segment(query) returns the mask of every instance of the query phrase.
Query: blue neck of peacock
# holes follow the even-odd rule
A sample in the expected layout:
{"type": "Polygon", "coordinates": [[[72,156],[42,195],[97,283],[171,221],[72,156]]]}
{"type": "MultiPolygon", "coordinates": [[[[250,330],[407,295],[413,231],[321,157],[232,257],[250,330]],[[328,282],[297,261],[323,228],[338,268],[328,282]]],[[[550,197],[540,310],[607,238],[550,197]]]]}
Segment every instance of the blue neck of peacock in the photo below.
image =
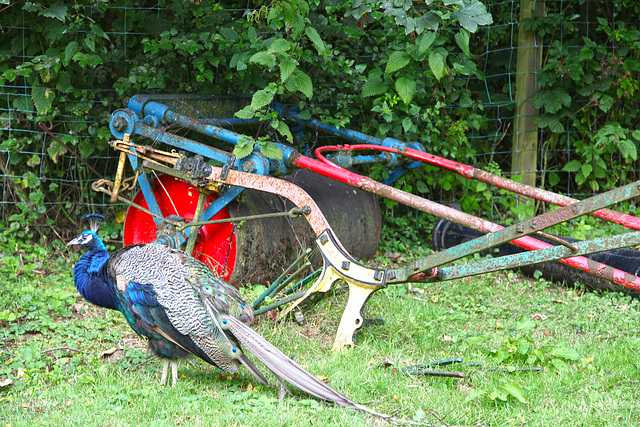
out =
{"type": "Polygon", "coordinates": [[[119,303],[115,291],[115,287],[108,278],[106,265],[110,255],[106,250],[96,248],[83,255],[74,268],[74,281],[77,289],[84,298],[89,302],[98,306],[116,310],[120,310],[119,303]]]}

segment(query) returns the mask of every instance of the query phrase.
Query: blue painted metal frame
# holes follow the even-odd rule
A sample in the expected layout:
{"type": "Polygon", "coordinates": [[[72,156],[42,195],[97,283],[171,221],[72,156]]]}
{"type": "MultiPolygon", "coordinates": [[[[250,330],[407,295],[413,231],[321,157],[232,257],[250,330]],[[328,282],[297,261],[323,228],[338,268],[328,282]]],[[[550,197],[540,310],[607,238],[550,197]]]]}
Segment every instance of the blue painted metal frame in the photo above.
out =
{"type": "MultiPolygon", "coordinates": [[[[250,98],[239,96],[214,96],[192,95],[179,96],[167,95],[137,95],[131,98],[126,109],[118,110],[111,115],[110,127],[113,135],[119,139],[123,139],[125,133],[145,137],[191,153],[198,154],[209,160],[225,165],[233,159],[231,153],[164,130],[162,126],[179,125],[192,131],[218,139],[234,145],[251,137],[221,127],[221,125],[255,125],[261,122],[256,119],[238,119],[232,116],[236,110],[228,109],[229,117],[190,117],[175,111],[167,103],[177,101],[186,104],[211,101],[231,102],[239,105],[250,102],[250,98]]],[[[357,131],[341,128],[315,120],[308,120],[301,118],[297,109],[277,103],[271,103],[274,110],[278,112],[280,118],[288,122],[297,142],[304,142],[304,127],[315,128],[341,137],[354,142],[398,148],[409,147],[423,151],[424,147],[418,143],[407,143],[391,138],[380,139],[357,131]]],[[[281,176],[293,171],[292,160],[300,154],[295,148],[275,142],[284,155],[282,160],[267,160],[260,152],[259,144],[255,145],[256,151],[246,158],[234,160],[233,166],[239,170],[265,175],[281,176]]],[[[387,184],[396,180],[410,169],[420,166],[421,162],[404,160],[394,153],[385,152],[368,155],[351,155],[351,153],[336,153],[329,155],[330,160],[342,167],[348,168],[357,165],[381,163],[394,168],[383,183],[387,184]]],[[[244,190],[240,187],[233,187],[224,193],[203,212],[202,221],[208,221],[233,200],[244,190]]],[[[159,205],[154,195],[151,182],[143,172],[138,179],[142,193],[151,211],[162,217],[159,205]]],[[[129,155],[129,160],[134,170],[138,169],[139,163],[135,156],[129,155]]],[[[157,226],[161,226],[161,219],[153,218],[157,226]]],[[[190,229],[186,229],[184,234],[189,235],[190,229]]]]}

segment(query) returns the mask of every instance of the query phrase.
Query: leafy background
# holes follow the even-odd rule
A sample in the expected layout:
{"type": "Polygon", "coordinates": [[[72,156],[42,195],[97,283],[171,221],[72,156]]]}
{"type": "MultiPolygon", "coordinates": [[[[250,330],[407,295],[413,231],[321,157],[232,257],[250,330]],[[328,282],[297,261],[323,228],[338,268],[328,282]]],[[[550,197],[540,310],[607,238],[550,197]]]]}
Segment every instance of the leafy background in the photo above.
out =
{"type": "MultiPolygon", "coordinates": [[[[0,174],[3,182],[2,225],[5,231],[35,238],[54,227],[72,223],[87,210],[106,210],[107,201],[91,192],[89,183],[100,176],[114,175],[114,153],[107,148],[109,115],[135,93],[218,93],[253,94],[251,105],[239,113],[243,117],[259,116],[271,122],[256,143],[289,142],[290,131],[268,106],[272,100],[299,107],[303,114],[380,137],[421,142],[429,152],[506,175],[510,168],[519,1],[433,0],[414,2],[406,0],[298,1],[286,0],[238,6],[237,2],[140,0],[69,2],[60,1],[22,2],[0,1],[0,128],[0,174]],[[42,126],[51,127],[56,139],[44,134],[42,126]]],[[[535,31],[544,47],[534,104],[541,114],[535,119],[540,127],[539,186],[576,197],[601,191],[638,179],[638,83],[640,40],[637,18],[640,6],[634,1],[546,1],[545,15],[522,21],[525,28],[535,31]]],[[[486,186],[423,166],[402,177],[395,185],[435,200],[461,203],[465,210],[505,221],[532,213],[532,208],[490,192],[486,186]]],[[[417,221],[404,208],[387,202],[387,224],[398,239],[409,239],[406,224],[429,230],[434,220],[422,215],[417,221]]],[[[383,179],[387,169],[373,166],[367,173],[383,179]]],[[[326,144],[328,140],[309,134],[312,144],[326,144]]]]}

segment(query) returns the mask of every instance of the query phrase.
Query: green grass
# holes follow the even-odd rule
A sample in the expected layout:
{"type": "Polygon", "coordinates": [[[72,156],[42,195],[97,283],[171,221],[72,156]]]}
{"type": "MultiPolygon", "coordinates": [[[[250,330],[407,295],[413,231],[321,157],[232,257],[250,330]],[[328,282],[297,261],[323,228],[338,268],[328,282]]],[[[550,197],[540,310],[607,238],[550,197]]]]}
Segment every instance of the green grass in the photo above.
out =
{"type": "MultiPolygon", "coordinates": [[[[522,277],[509,271],[469,279],[427,285],[393,286],[375,294],[366,307],[368,316],[384,318],[384,325],[365,327],[357,336],[358,346],[352,351],[337,354],[329,351],[348,294],[333,295],[306,312],[306,324],[274,323],[262,315],[255,327],[268,339],[316,375],[327,378],[330,385],[373,410],[428,424],[467,426],[635,426],[640,424],[640,397],[638,301],[616,294],[599,295],[522,277]],[[465,363],[438,368],[466,373],[465,379],[403,374],[401,367],[461,356],[465,363]],[[521,371],[526,367],[543,367],[542,371],[521,371]]],[[[175,388],[159,386],[160,360],[151,359],[119,314],[89,306],[76,295],[70,271],[77,256],[58,252],[45,256],[56,261],[40,266],[41,255],[2,257],[0,267],[0,426],[65,425],[114,426],[186,425],[190,426],[383,425],[379,420],[299,395],[279,401],[277,389],[253,385],[252,376],[243,370],[239,377],[230,377],[200,361],[182,362],[178,370],[182,377],[175,388]],[[102,353],[116,346],[124,347],[124,355],[113,362],[103,360],[102,353]]]]}

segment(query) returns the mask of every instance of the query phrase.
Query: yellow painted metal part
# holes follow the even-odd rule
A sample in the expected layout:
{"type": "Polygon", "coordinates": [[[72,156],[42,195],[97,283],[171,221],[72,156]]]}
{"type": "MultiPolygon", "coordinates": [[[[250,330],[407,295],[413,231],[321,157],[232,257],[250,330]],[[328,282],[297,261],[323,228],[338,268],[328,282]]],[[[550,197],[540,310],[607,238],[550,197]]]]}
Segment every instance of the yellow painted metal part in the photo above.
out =
{"type": "Polygon", "coordinates": [[[363,326],[364,322],[362,311],[366,302],[373,292],[386,287],[386,270],[368,267],[359,263],[350,256],[339,244],[332,231],[328,228],[315,240],[323,259],[323,268],[320,276],[303,297],[295,301],[281,313],[280,318],[283,318],[303,301],[315,292],[327,292],[336,281],[343,280],[349,285],[349,298],[339,326],[332,350],[341,350],[353,347],[353,337],[357,330],[363,326]]]}

